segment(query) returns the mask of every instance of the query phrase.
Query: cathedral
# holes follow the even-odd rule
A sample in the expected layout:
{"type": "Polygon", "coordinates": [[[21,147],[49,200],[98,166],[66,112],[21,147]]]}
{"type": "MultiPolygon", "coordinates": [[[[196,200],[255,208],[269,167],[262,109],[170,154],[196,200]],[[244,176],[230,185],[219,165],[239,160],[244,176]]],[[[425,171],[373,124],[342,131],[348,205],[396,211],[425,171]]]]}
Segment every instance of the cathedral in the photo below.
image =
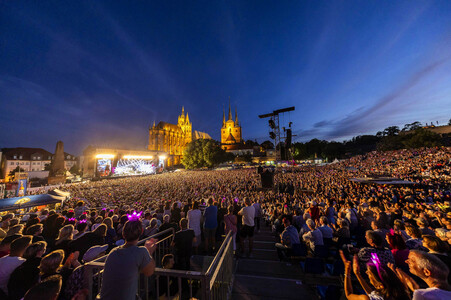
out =
{"type": "Polygon", "coordinates": [[[167,162],[167,166],[179,165],[185,148],[187,144],[196,139],[212,139],[207,133],[192,130],[192,125],[187,112],[185,116],[184,108],[182,106],[182,113],[178,118],[177,124],[172,124],[161,121],[156,126],[154,121],[152,128],[149,128],[149,139],[148,150],[166,152],[168,155],[167,162]]]}
{"type": "Polygon", "coordinates": [[[233,120],[230,104],[229,102],[228,118],[226,122],[225,114],[225,110],[223,113],[223,119],[221,131],[221,147],[225,150],[230,151],[228,150],[233,150],[243,144],[242,135],[242,130],[238,120],[237,110],[235,108],[235,119],[233,120]]]}

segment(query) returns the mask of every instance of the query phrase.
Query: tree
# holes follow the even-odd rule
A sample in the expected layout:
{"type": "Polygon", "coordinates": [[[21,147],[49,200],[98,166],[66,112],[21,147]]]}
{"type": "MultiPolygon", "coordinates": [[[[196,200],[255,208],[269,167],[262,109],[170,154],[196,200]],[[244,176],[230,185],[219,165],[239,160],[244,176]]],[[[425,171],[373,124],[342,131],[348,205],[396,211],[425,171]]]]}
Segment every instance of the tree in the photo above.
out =
{"type": "Polygon", "coordinates": [[[211,168],[221,163],[234,159],[234,155],[223,150],[218,142],[210,139],[198,139],[189,143],[185,149],[182,160],[182,164],[188,169],[202,168],[205,167],[211,168]]]}
{"type": "Polygon", "coordinates": [[[267,140],[268,141],[264,141],[263,144],[262,142],[260,146],[267,150],[268,149],[274,149],[274,145],[271,141],[267,140]]]}
{"type": "Polygon", "coordinates": [[[70,168],[69,172],[72,174],[79,175],[80,171],[78,167],[76,166],[78,165],[74,165],[70,168]]]}
{"type": "Polygon", "coordinates": [[[397,126],[391,126],[384,129],[383,134],[385,136],[393,136],[398,135],[398,134],[400,131],[399,127],[397,126]]]}
{"type": "Polygon", "coordinates": [[[248,140],[244,143],[247,145],[252,146],[259,146],[259,145],[256,141],[248,140]]]}
{"type": "Polygon", "coordinates": [[[430,131],[422,128],[418,128],[413,134],[409,134],[407,139],[403,142],[406,148],[414,148],[429,147],[433,147],[440,146],[441,144],[441,138],[439,134],[430,131]]]}
{"type": "Polygon", "coordinates": [[[51,165],[52,164],[48,163],[46,165],[45,163],[44,171],[50,171],[51,169],[51,165]]]}
{"type": "Polygon", "coordinates": [[[420,122],[416,121],[414,122],[409,124],[409,123],[404,125],[403,129],[401,130],[404,131],[413,131],[422,127],[422,124],[420,122]]]}
{"type": "Polygon", "coordinates": [[[9,172],[8,177],[10,177],[11,180],[14,181],[16,180],[15,175],[16,172],[24,172],[26,171],[18,166],[17,167],[9,172]]]}
{"type": "Polygon", "coordinates": [[[449,126],[451,126],[451,118],[448,123],[449,126]]]}

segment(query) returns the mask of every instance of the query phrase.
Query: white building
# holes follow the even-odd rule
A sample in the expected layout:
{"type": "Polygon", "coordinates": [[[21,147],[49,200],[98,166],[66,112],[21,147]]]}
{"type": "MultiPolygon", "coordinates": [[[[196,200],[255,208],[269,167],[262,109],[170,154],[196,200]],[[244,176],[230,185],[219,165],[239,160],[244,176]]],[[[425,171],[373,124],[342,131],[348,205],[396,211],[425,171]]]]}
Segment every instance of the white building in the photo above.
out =
{"type": "MultiPolygon", "coordinates": [[[[27,148],[20,147],[16,148],[3,148],[0,163],[0,170],[1,168],[0,177],[9,182],[9,173],[18,167],[22,169],[26,172],[44,171],[46,165],[50,165],[53,155],[53,154],[43,149],[39,148],[27,148]]],[[[72,166],[77,164],[77,159],[75,156],[65,152],[65,167],[68,171],[72,166]]]]}

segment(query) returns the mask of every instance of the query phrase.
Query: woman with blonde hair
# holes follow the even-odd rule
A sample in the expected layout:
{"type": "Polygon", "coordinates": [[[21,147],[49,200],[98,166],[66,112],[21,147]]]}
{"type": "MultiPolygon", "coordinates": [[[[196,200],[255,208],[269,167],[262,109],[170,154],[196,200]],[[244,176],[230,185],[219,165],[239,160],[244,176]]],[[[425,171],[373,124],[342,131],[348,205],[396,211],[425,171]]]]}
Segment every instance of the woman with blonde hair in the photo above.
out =
{"type": "Polygon", "coordinates": [[[74,227],[71,223],[70,225],[66,225],[59,230],[58,238],[55,241],[54,249],[52,250],[56,250],[60,249],[64,251],[66,257],[68,257],[69,251],[69,244],[73,239],[74,227]]]}
{"type": "Polygon", "coordinates": [[[79,253],[78,251],[70,254],[63,266],[64,255],[64,251],[62,249],[53,251],[42,258],[39,266],[40,272],[40,277],[41,281],[53,275],[61,275],[63,280],[63,286],[65,286],[65,283],[71,274],[74,269],[81,265],[78,261],[79,253]]]}
{"type": "Polygon", "coordinates": [[[112,247],[114,244],[116,240],[116,232],[113,226],[113,222],[112,218],[108,217],[103,220],[103,225],[104,223],[107,227],[107,229],[105,239],[105,243],[112,247]]]}

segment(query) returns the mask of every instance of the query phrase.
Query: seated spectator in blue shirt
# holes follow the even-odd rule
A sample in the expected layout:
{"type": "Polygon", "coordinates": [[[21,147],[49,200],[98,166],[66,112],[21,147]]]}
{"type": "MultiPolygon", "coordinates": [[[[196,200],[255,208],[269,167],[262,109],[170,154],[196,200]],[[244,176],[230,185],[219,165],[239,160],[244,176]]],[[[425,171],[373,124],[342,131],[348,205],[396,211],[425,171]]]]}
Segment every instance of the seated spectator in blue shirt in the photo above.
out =
{"type": "Polygon", "coordinates": [[[299,245],[300,241],[298,233],[296,227],[292,226],[290,221],[289,218],[283,218],[282,222],[285,228],[283,232],[282,232],[280,236],[281,240],[281,243],[276,243],[276,248],[278,252],[279,258],[281,260],[285,259],[292,251],[293,245],[299,245]]]}

